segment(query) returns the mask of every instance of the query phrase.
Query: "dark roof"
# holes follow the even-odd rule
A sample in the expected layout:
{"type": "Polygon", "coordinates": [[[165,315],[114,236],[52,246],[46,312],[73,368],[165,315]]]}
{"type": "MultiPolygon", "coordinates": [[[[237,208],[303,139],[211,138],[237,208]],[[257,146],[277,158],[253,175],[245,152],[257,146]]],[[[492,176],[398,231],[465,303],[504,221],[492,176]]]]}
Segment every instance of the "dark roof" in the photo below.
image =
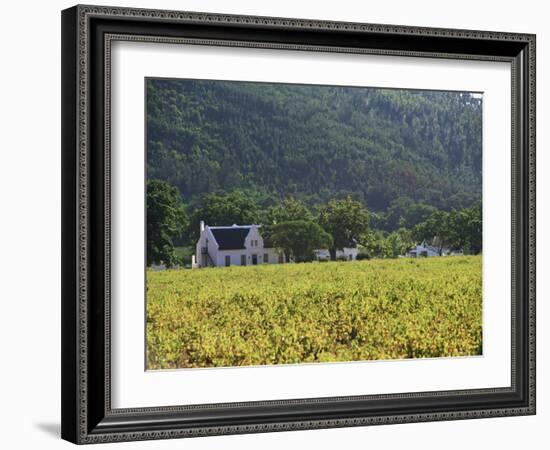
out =
{"type": "Polygon", "coordinates": [[[354,238],[352,238],[345,247],[348,248],[356,248],[358,245],[358,243],[356,239],[354,238]]]}
{"type": "Polygon", "coordinates": [[[219,246],[219,250],[224,250],[243,249],[246,247],[244,245],[245,239],[248,234],[251,228],[249,227],[238,226],[240,227],[209,227],[214,236],[219,246]]]}

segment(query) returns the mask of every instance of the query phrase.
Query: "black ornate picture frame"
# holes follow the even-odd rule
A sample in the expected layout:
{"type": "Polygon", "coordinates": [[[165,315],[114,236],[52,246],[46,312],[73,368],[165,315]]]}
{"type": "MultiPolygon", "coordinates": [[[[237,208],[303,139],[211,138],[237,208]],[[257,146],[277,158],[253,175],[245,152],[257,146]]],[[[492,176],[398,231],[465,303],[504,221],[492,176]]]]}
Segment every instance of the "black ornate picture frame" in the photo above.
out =
{"type": "Polygon", "coordinates": [[[337,22],[91,6],[76,6],[62,12],[62,438],[78,444],[153,439],[446,420],[535,414],[535,35],[524,34],[337,22]],[[312,51],[509,62],[512,68],[512,143],[512,313],[512,361],[511,386],[483,389],[300,399],[125,409],[111,408],[110,236],[110,55],[111,43],[116,40],[225,46],[312,51]]]}

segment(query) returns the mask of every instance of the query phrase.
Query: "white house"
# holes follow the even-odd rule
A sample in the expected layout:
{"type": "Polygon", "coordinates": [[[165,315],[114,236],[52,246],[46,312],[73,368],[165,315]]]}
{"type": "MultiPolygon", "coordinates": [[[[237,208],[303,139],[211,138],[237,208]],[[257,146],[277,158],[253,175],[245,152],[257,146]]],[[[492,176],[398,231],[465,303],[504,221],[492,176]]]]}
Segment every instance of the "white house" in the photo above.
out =
{"type": "Polygon", "coordinates": [[[440,250],[440,248],[427,244],[426,240],[423,240],[422,242],[411,249],[407,252],[405,256],[410,257],[424,257],[445,256],[463,255],[463,250],[452,250],[445,247],[440,250]]]}
{"type": "MultiPolygon", "coordinates": [[[[261,225],[255,225],[209,226],[201,220],[199,240],[196,245],[196,253],[192,257],[192,268],[242,266],[264,264],[276,264],[285,262],[284,255],[277,249],[266,244],[259,231],[261,225]]],[[[336,257],[342,259],[353,260],[357,258],[358,250],[356,241],[352,241],[348,246],[341,250],[337,250],[336,257]]],[[[325,249],[313,250],[318,260],[330,260],[329,250],[325,249]]]]}
{"type": "Polygon", "coordinates": [[[212,266],[222,267],[264,264],[271,264],[283,262],[282,257],[276,249],[264,246],[264,241],[259,232],[260,225],[209,226],[200,221],[200,236],[196,246],[196,253],[192,258],[192,268],[198,268],[212,266]]]}
{"type": "Polygon", "coordinates": [[[426,240],[423,240],[422,242],[411,249],[407,252],[406,256],[411,257],[429,257],[440,256],[439,248],[432,246],[427,244],[426,240]]]}
{"type": "MultiPolygon", "coordinates": [[[[344,259],[349,261],[356,260],[359,252],[358,246],[356,241],[352,240],[348,245],[342,249],[337,249],[336,254],[336,259],[344,259]]],[[[328,249],[318,249],[313,251],[318,260],[330,260],[330,253],[328,249]]]]}

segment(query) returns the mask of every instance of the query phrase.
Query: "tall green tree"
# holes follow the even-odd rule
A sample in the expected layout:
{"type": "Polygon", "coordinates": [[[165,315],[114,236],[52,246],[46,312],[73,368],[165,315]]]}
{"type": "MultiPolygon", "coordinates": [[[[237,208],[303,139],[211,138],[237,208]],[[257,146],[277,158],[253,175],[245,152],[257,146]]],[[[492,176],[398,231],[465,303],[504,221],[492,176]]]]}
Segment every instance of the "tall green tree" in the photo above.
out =
{"type": "Polygon", "coordinates": [[[189,234],[191,242],[195,241],[198,237],[199,233],[199,225],[201,220],[211,226],[229,226],[233,224],[239,224],[237,225],[258,223],[260,216],[260,210],[258,205],[254,198],[240,190],[236,190],[228,193],[221,191],[205,195],[200,203],[200,206],[195,209],[191,216],[189,234]]]}
{"type": "Polygon", "coordinates": [[[319,213],[319,223],[323,229],[329,233],[333,239],[332,246],[329,248],[332,261],[336,259],[336,251],[349,245],[352,240],[357,238],[367,232],[369,223],[369,215],[367,209],[359,202],[349,197],[338,200],[331,200],[326,206],[322,207],[319,213]]]}
{"type": "Polygon", "coordinates": [[[396,230],[400,228],[411,228],[420,223],[428,219],[431,214],[436,211],[435,207],[424,204],[415,202],[408,197],[400,197],[391,203],[384,216],[385,222],[382,228],[388,231],[396,230]]]}
{"type": "Polygon", "coordinates": [[[468,218],[466,230],[467,234],[466,245],[468,246],[470,253],[477,254],[482,251],[482,205],[481,201],[477,201],[470,207],[465,210],[468,218]]]}
{"type": "Polygon", "coordinates": [[[293,221],[313,221],[314,219],[312,214],[303,201],[291,197],[287,197],[267,209],[262,216],[262,236],[269,244],[271,241],[271,237],[273,226],[279,223],[293,221]]]}
{"type": "Polygon", "coordinates": [[[476,202],[471,207],[460,210],[452,210],[448,212],[442,211],[437,211],[431,214],[427,220],[417,225],[413,230],[412,235],[416,241],[420,241],[424,240],[438,246],[441,254],[443,248],[462,249],[466,252],[476,254],[481,252],[482,248],[482,213],[481,202],[476,202]]]}
{"type": "Polygon", "coordinates": [[[476,202],[471,207],[463,209],[459,211],[452,211],[448,213],[448,220],[452,235],[452,248],[461,248],[468,253],[477,254],[481,252],[482,248],[482,215],[481,202],[476,202]]]}
{"type": "Polygon", "coordinates": [[[362,248],[361,252],[370,258],[396,258],[401,255],[404,255],[408,249],[414,245],[414,242],[411,231],[405,228],[401,228],[390,233],[378,230],[370,230],[361,238],[362,248]]]}
{"type": "Polygon", "coordinates": [[[306,221],[313,221],[313,215],[303,201],[291,197],[287,197],[267,210],[264,225],[270,225],[282,222],[295,221],[299,220],[306,221]]]}
{"type": "Polygon", "coordinates": [[[390,233],[386,238],[390,252],[389,258],[395,258],[406,253],[414,244],[411,231],[405,228],[401,228],[397,230],[390,233]]]}
{"type": "Polygon", "coordinates": [[[361,236],[361,247],[360,254],[369,258],[389,258],[392,254],[392,249],[390,243],[386,237],[387,233],[379,230],[369,230],[361,236]]]}
{"type": "Polygon", "coordinates": [[[170,267],[178,262],[174,249],[173,240],[181,235],[188,226],[188,219],[178,189],[170,185],[163,181],[153,179],[147,182],[147,265],[158,264],[163,263],[170,267]]]}
{"type": "Polygon", "coordinates": [[[452,246],[452,243],[456,241],[456,237],[447,212],[441,211],[434,211],[426,221],[419,224],[414,228],[413,235],[416,241],[425,241],[431,244],[437,246],[439,254],[441,255],[444,247],[452,246]]]}
{"type": "Polygon", "coordinates": [[[287,260],[291,257],[297,262],[302,262],[314,260],[314,250],[317,249],[327,248],[332,246],[332,237],[319,226],[316,222],[310,221],[297,220],[295,221],[280,222],[272,226],[270,238],[275,247],[281,249],[284,253],[287,260]]]}

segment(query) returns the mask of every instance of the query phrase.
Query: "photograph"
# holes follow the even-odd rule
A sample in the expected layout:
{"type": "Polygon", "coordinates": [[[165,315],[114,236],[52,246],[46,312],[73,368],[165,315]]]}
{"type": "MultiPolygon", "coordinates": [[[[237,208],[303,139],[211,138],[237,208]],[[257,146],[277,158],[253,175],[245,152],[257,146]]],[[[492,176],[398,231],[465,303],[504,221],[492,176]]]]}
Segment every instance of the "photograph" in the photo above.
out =
{"type": "Polygon", "coordinates": [[[232,367],[483,356],[482,223],[483,93],[413,89],[192,79],[145,78],[146,214],[146,370],[232,367]]]}
{"type": "MultiPolygon", "coordinates": [[[[440,429],[432,441],[439,446],[456,435],[450,446],[516,448],[538,441],[544,419],[537,411],[537,342],[546,328],[537,327],[537,217],[536,110],[542,103],[537,97],[538,50],[548,28],[531,8],[503,7],[496,21],[493,9],[480,4],[445,13],[435,1],[422,8],[400,0],[402,9],[373,4],[364,9],[316,3],[314,9],[259,8],[256,1],[249,10],[223,4],[193,7],[174,3],[156,6],[63,5],[57,28],[41,14],[47,47],[60,49],[61,71],[49,71],[48,106],[59,105],[60,114],[40,114],[38,135],[60,140],[61,158],[46,158],[61,168],[46,170],[46,163],[30,165],[27,151],[9,151],[55,182],[60,195],[60,265],[49,263],[35,273],[59,287],[62,307],[34,314],[45,302],[7,302],[26,309],[8,317],[36,317],[56,334],[48,346],[60,346],[59,358],[40,350],[44,362],[28,357],[24,367],[31,375],[50,361],[57,366],[48,373],[61,395],[50,416],[59,423],[61,438],[75,444],[128,442],[203,437],[247,447],[278,448],[297,438],[289,447],[335,446],[344,441],[427,447],[426,430],[440,429]]],[[[13,171],[12,192],[28,189],[29,199],[15,202],[30,212],[29,227],[4,234],[22,258],[6,261],[28,279],[28,252],[22,251],[20,236],[34,236],[42,192],[13,171]]],[[[12,92],[28,130],[28,105],[21,101],[21,88],[12,92]]],[[[42,337],[14,347],[17,351],[43,341],[42,337]]],[[[40,39],[19,54],[34,54],[40,39]]],[[[29,281],[14,284],[23,294],[29,281]]],[[[44,410],[32,408],[42,421],[44,410]]],[[[15,437],[30,434],[21,427],[15,437]]],[[[55,248],[39,254],[55,256],[55,248]]]]}

